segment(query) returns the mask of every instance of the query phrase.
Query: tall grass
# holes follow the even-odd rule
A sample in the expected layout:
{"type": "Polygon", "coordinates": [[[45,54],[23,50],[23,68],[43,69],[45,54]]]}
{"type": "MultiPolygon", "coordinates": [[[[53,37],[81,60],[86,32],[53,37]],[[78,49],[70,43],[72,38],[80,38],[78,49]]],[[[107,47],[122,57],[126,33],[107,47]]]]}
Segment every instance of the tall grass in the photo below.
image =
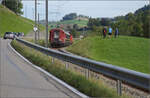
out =
{"type": "Polygon", "coordinates": [[[63,65],[57,62],[53,63],[50,62],[51,57],[50,57],[32,49],[16,41],[13,41],[11,44],[16,50],[29,60],[36,65],[44,69],[57,77],[74,87],[85,94],[92,97],[114,98],[118,98],[121,96],[117,96],[116,92],[113,90],[109,88],[103,84],[100,84],[96,82],[92,81],[88,79],[83,76],[69,70],[67,70],[63,67],[59,67],[62,66],[64,66],[63,65]]]}
{"type": "MultiPolygon", "coordinates": [[[[41,39],[39,40],[37,40],[37,44],[41,46],[45,47],[45,43],[46,45],[45,40],[41,39]]],[[[34,39],[28,38],[23,38],[24,40],[34,43],[36,41],[34,39]]],[[[49,45],[49,42],[48,43],[49,45]]]]}

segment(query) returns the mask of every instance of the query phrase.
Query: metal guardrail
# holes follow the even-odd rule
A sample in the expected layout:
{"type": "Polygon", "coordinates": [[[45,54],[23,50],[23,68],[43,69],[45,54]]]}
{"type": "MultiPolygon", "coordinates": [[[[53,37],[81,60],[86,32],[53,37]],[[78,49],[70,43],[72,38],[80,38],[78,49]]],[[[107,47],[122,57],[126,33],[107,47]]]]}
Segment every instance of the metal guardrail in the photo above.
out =
{"type": "Polygon", "coordinates": [[[18,41],[28,46],[29,47],[33,48],[45,54],[65,61],[68,62],[75,64],[88,69],[93,71],[96,72],[103,74],[109,77],[113,78],[117,80],[134,86],[141,89],[148,91],[150,91],[150,74],[146,74],[123,68],[111,65],[112,64],[108,64],[100,62],[99,62],[82,57],[69,54],[64,53],[51,49],[46,48],[30,42],[28,42],[24,40],[20,39],[15,39],[18,41]]]}

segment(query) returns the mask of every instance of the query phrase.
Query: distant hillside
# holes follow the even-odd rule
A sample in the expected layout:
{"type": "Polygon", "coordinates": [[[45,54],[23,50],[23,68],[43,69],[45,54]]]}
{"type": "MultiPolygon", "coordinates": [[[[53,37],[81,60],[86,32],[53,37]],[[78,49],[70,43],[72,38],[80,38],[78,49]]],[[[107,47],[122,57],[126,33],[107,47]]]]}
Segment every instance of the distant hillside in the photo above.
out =
{"type": "Polygon", "coordinates": [[[88,16],[82,15],[78,15],[75,13],[68,13],[70,14],[66,14],[62,19],[62,21],[71,20],[77,20],[75,19],[84,20],[88,20],[90,18],[88,16]]]}
{"type": "MultiPolygon", "coordinates": [[[[1,5],[0,6],[0,36],[3,36],[4,33],[8,31],[15,32],[24,32],[26,34],[31,31],[33,30],[34,21],[33,23],[33,21],[22,17],[17,15],[5,7],[1,5]]],[[[42,26],[41,28],[43,28],[42,26]]]]}
{"type": "Polygon", "coordinates": [[[76,20],[69,20],[58,22],[58,24],[76,24],[80,27],[87,26],[88,20],[80,20],[74,19],[76,20]]]}
{"type": "Polygon", "coordinates": [[[54,22],[49,22],[49,26],[52,28],[57,28],[57,26],[63,28],[64,29],[69,28],[67,27],[73,28],[73,27],[75,24],[79,27],[77,28],[81,28],[87,26],[88,20],[64,20],[66,21],[54,22]]]}

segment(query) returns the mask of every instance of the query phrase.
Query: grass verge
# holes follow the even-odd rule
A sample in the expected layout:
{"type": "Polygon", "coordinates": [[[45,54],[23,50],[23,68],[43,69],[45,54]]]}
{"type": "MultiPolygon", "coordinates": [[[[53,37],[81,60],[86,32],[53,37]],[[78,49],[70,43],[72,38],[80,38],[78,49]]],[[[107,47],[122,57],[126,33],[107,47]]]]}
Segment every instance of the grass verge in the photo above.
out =
{"type": "MultiPolygon", "coordinates": [[[[37,44],[41,46],[45,47],[45,43],[46,45],[45,40],[41,39],[39,40],[37,40],[37,44]]],[[[22,38],[25,40],[30,42],[35,43],[35,40],[30,38],[22,38]]],[[[49,41],[48,44],[49,46],[49,41]]]]}
{"type": "MultiPolygon", "coordinates": [[[[50,61],[51,58],[50,57],[43,54],[37,51],[22,44],[16,41],[13,41],[11,44],[17,51],[31,62],[40,67],[44,69],[57,77],[65,82],[79,90],[81,92],[89,96],[93,97],[97,97],[114,98],[118,98],[121,96],[117,96],[116,91],[113,90],[109,88],[101,83],[101,84],[91,80],[87,79],[83,76],[69,70],[67,70],[63,67],[59,67],[64,65],[59,64],[61,63],[56,62],[52,64],[50,61]]],[[[124,97],[123,95],[122,98],[124,97]]]]}

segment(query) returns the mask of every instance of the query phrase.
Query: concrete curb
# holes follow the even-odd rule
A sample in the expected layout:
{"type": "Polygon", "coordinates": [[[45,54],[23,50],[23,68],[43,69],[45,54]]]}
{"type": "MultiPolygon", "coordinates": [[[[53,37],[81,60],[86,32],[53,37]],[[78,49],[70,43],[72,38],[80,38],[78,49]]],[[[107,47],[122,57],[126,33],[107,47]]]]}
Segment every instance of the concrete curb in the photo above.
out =
{"type": "Polygon", "coordinates": [[[88,96],[80,92],[76,89],[64,82],[53,75],[49,73],[43,69],[33,64],[19,53],[9,44],[11,43],[8,43],[8,45],[13,51],[14,52],[26,62],[30,64],[31,66],[32,64],[32,68],[33,67],[41,71],[41,72],[45,74],[51,78],[56,81],[60,84],[67,88],[76,94],[83,98],[90,98],[88,96]]]}

